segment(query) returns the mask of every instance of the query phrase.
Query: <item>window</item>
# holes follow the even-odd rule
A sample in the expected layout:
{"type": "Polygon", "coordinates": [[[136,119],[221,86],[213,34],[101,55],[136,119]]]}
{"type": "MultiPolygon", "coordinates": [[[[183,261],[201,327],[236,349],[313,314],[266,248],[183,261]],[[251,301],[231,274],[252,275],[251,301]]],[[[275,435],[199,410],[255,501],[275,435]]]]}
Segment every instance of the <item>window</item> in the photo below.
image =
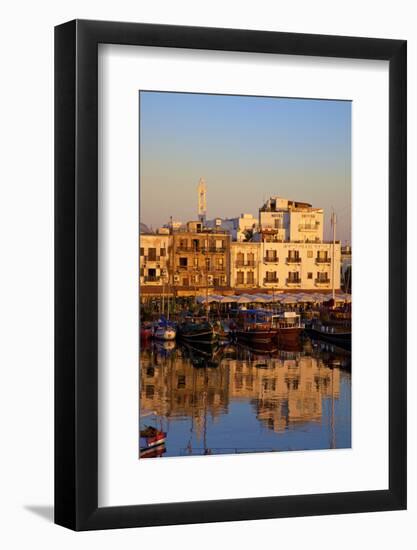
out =
{"type": "Polygon", "coordinates": [[[199,264],[199,262],[198,257],[195,257],[193,261],[195,269],[196,268],[198,268],[199,264]]]}
{"type": "Polygon", "coordinates": [[[156,248],[149,248],[148,251],[148,260],[152,261],[156,261],[156,248]]]}
{"type": "Polygon", "coordinates": [[[277,260],[277,254],[276,250],[267,250],[266,253],[266,258],[268,261],[272,261],[276,262],[277,260]]]}
{"type": "Polygon", "coordinates": [[[313,275],[313,274],[312,272],[308,272],[307,275],[307,279],[312,279],[313,275]]]}
{"type": "Polygon", "coordinates": [[[291,282],[298,282],[300,280],[299,273],[297,272],[289,272],[288,275],[288,281],[291,282]]]}
{"type": "Polygon", "coordinates": [[[166,255],[166,250],[165,248],[161,248],[160,251],[160,255],[161,257],[165,257],[166,255]]]}
{"type": "Polygon", "coordinates": [[[140,256],[144,256],[144,248],[142,247],[140,247],[140,256]]]}
{"type": "Polygon", "coordinates": [[[182,267],[187,267],[188,263],[188,261],[187,257],[180,257],[179,260],[179,266],[182,267]]]}
{"type": "Polygon", "coordinates": [[[244,284],[244,273],[242,271],[238,271],[237,274],[237,278],[236,280],[237,284],[244,284]]]}
{"type": "Polygon", "coordinates": [[[222,268],[223,268],[224,263],[224,259],[221,257],[219,258],[217,258],[217,267],[221,269],[222,268]]]}
{"type": "Polygon", "coordinates": [[[205,260],[206,270],[210,270],[211,264],[210,258],[206,257],[208,258],[205,258],[205,260]]]}
{"type": "Polygon", "coordinates": [[[329,280],[327,272],[318,272],[317,275],[317,280],[320,282],[327,282],[329,280]]]}
{"type": "Polygon", "coordinates": [[[269,282],[276,282],[278,281],[276,271],[267,271],[266,274],[266,281],[269,282]]]}
{"type": "Polygon", "coordinates": [[[253,271],[249,271],[247,274],[247,284],[254,284],[254,273],[253,271]]]}
{"type": "Polygon", "coordinates": [[[313,258],[313,252],[314,251],[310,250],[308,251],[307,252],[307,257],[309,258],[313,258]]]}

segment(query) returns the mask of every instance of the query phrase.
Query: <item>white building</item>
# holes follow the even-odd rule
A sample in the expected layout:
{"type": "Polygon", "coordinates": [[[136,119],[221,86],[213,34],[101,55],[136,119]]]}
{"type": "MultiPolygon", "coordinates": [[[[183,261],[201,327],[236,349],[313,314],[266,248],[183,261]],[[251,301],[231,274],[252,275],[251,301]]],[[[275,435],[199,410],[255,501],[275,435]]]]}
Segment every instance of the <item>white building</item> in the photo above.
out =
{"type": "Polygon", "coordinates": [[[322,209],[314,208],[308,203],[299,202],[281,198],[277,196],[274,196],[269,198],[259,210],[259,230],[263,237],[258,240],[267,240],[278,242],[321,242],[323,239],[323,226],[324,218],[322,209]]]}
{"type": "Polygon", "coordinates": [[[206,221],[206,226],[212,228],[217,228],[229,231],[232,241],[244,242],[258,231],[258,219],[251,214],[247,213],[242,213],[239,217],[222,219],[223,218],[214,218],[216,219],[206,221]]]}
{"type": "Polygon", "coordinates": [[[302,290],[329,290],[333,288],[333,282],[336,290],[340,289],[340,272],[341,250],[340,242],[333,243],[325,242],[318,243],[296,242],[264,242],[259,242],[260,252],[259,284],[264,288],[287,290],[295,289],[302,290]]]}

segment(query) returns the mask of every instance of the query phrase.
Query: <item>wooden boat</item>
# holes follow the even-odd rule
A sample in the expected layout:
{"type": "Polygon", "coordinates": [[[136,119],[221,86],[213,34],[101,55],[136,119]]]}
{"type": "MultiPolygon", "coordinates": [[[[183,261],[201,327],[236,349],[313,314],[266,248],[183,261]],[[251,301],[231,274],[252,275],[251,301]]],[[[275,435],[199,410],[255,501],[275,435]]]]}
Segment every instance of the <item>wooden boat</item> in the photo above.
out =
{"type": "Polygon", "coordinates": [[[140,451],[140,458],[152,458],[161,457],[165,452],[166,454],[166,449],[165,444],[161,444],[161,445],[140,451]]]}
{"type": "Polygon", "coordinates": [[[277,332],[277,337],[278,343],[285,345],[288,344],[296,344],[299,340],[304,327],[301,323],[301,318],[299,314],[291,311],[286,311],[281,314],[272,316],[271,321],[271,325],[277,332]]]}
{"type": "Polygon", "coordinates": [[[186,320],[177,327],[179,337],[185,341],[206,344],[214,343],[218,341],[218,336],[215,331],[213,325],[209,321],[200,319],[193,318],[186,320]]]}
{"type": "Polygon", "coordinates": [[[153,331],[151,324],[147,323],[143,323],[145,324],[141,324],[140,331],[140,339],[144,341],[148,340],[152,337],[153,331]]]}
{"type": "Polygon", "coordinates": [[[170,341],[175,340],[176,336],[176,331],[173,327],[173,326],[165,324],[158,324],[154,329],[154,335],[153,333],[154,338],[158,339],[159,340],[170,341]]]}
{"type": "Polygon", "coordinates": [[[351,350],[351,328],[347,325],[342,326],[321,324],[322,323],[316,323],[306,328],[306,332],[311,338],[331,343],[344,349],[351,350]]]}
{"type": "Polygon", "coordinates": [[[268,312],[258,309],[249,309],[245,310],[240,310],[238,314],[236,326],[234,333],[237,339],[251,346],[258,344],[267,344],[272,342],[275,338],[277,334],[277,329],[272,327],[271,322],[271,317],[268,312]]]}
{"type": "Polygon", "coordinates": [[[167,434],[166,433],[152,426],[146,426],[144,429],[140,430],[140,454],[165,444],[167,434]]]}

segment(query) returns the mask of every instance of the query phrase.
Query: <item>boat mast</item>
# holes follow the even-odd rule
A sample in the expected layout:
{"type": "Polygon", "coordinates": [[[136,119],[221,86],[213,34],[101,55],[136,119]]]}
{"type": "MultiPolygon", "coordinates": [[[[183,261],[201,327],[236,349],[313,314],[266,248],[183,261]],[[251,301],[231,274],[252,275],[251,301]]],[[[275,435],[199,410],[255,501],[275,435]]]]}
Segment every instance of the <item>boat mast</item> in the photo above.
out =
{"type": "Polygon", "coordinates": [[[334,211],[332,213],[331,222],[333,230],[333,234],[332,255],[332,291],[333,307],[335,303],[335,251],[336,229],[336,215],[334,211]]]}

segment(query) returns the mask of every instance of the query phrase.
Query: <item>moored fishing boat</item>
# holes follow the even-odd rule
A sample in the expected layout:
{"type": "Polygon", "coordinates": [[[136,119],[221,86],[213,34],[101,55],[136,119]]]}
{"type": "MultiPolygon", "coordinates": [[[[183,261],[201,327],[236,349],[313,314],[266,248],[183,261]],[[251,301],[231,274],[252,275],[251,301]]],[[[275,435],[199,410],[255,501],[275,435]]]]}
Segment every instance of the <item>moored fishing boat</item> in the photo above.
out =
{"type": "Polygon", "coordinates": [[[215,331],[213,325],[206,319],[195,318],[185,319],[183,323],[179,324],[177,328],[179,337],[188,342],[193,342],[205,344],[210,344],[218,341],[218,335],[215,331]]]}
{"type": "Polygon", "coordinates": [[[278,343],[286,345],[287,344],[294,344],[299,341],[301,334],[304,329],[304,325],[302,324],[300,315],[292,311],[286,311],[281,314],[272,316],[271,321],[272,327],[276,329],[278,343]]]}
{"type": "Polygon", "coordinates": [[[155,327],[154,328],[154,338],[159,339],[157,340],[171,341],[175,339],[176,337],[176,331],[174,327],[170,325],[164,324],[160,324],[155,327]]]}
{"type": "Polygon", "coordinates": [[[307,334],[314,339],[325,341],[341,347],[350,350],[351,346],[351,328],[348,326],[328,325],[320,323],[316,323],[306,328],[307,334]]]}
{"type": "Polygon", "coordinates": [[[236,326],[234,333],[237,339],[246,343],[249,345],[270,343],[275,339],[277,332],[276,328],[273,328],[271,324],[271,317],[268,312],[258,309],[239,310],[236,326]]]}
{"type": "Polygon", "coordinates": [[[150,323],[142,323],[140,329],[140,339],[144,341],[148,340],[152,337],[153,331],[152,327],[150,323]]]}
{"type": "Polygon", "coordinates": [[[167,433],[152,426],[147,426],[140,430],[140,452],[141,456],[147,451],[155,449],[160,446],[165,444],[167,433]]]}

